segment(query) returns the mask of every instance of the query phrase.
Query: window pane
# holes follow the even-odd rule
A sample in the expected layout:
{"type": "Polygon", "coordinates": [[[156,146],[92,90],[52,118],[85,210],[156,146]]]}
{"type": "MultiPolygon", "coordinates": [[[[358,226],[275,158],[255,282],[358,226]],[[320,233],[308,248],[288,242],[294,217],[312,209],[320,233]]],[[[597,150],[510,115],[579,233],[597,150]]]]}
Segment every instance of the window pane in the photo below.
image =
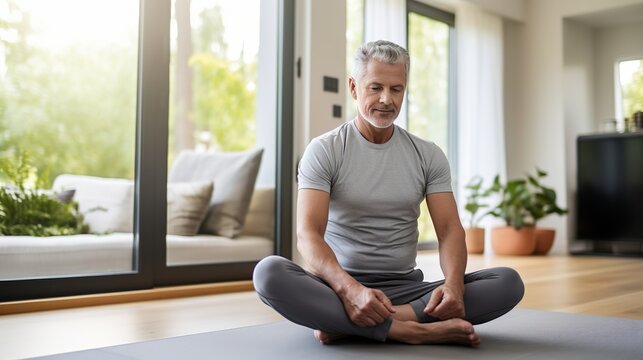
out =
{"type": "MultiPolygon", "coordinates": [[[[408,48],[411,59],[411,65],[408,86],[408,131],[424,139],[433,141],[448,155],[448,136],[449,120],[448,116],[449,102],[448,84],[449,78],[449,25],[439,21],[411,12],[408,17],[408,48]]],[[[425,205],[423,205],[419,223],[420,240],[435,240],[436,236],[425,205]]]]}
{"type": "MultiPolygon", "coordinates": [[[[347,77],[351,76],[353,64],[353,57],[356,50],[364,42],[364,0],[347,0],[346,27],[346,57],[346,71],[347,77]]],[[[350,91],[346,91],[346,114],[345,119],[349,120],[355,118],[357,114],[357,109],[355,105],[355,101],[352,97],[350,91]]],[[[347,80],[344,78],[344,84],[340,84],[340,86],[347,86],[347,80]]]]}
{"type": "Polygon", "coordinates": [[[625,131],[636,130],[639,128],[643,129],[643,124],[636,125],[634,114],[639,111],[643,111],[643,59],[636,59],[638,60],[623,61],[619,63],[619,74],[622,98],[623,117],[628,118],[628,127],[625,131]]]}
{"type": "Polygon", "coordinates": [[[74,0],[49,1],[41,0],[1,0],[0,9],[0,234],[0,279],[47,277],[133,271],[133,217],[138,31],[139,2],[127,0],[92,1],[74,0]]]}
{"type": "Polygon", "coordinates": [[[273,253],[276,119],[276,53],[277,9],[272,2],[223,0],[174,0],[173,6],[170,82],[168,212],[167,260],[169,266],[209,263],[258,260],[273,253]]]}

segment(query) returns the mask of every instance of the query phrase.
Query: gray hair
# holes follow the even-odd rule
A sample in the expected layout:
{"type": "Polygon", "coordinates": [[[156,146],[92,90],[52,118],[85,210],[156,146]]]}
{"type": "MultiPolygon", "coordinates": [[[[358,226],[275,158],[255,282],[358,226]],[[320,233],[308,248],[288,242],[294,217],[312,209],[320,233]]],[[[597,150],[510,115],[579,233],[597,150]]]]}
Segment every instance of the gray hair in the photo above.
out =
{"type": "Polygon", "coordinates": [[[357,83],[364,75],[365,70],[370,60],[374,60],[388,64],[396,64],[403,63],[405,66],[407,80],[410,66],[410,58],[407,50],[404,48],[392,42],[383,40],[376,40],[378,41],[369,42],[364,44],[357,49],[354,56],[354,60],[352,72],[352,76],[357,83]]]}

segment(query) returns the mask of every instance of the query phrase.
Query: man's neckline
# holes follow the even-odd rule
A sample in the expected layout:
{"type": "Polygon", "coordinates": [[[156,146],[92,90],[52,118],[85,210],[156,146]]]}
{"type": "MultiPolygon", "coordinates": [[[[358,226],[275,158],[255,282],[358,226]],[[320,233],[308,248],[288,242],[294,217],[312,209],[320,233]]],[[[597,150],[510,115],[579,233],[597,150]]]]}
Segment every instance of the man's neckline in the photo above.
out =
{"type": "Polygon", "coordinates": [[[367,135],[373,135],[368,130],[367,125],[362,122],[364,121],[359,121],[358,117],[355,117],[352,121],[355,127],[362,138],[366,141],[372,144],[379,145],[384,145],[389,142],[390,142],[394,135],[396,131],[394,124],[385,130],[390,130],[390,132],[385,140],[381,141],[376,141],[369,139],[367,135]],[[365,128],[361,128],[360,125],[365,128]]]}

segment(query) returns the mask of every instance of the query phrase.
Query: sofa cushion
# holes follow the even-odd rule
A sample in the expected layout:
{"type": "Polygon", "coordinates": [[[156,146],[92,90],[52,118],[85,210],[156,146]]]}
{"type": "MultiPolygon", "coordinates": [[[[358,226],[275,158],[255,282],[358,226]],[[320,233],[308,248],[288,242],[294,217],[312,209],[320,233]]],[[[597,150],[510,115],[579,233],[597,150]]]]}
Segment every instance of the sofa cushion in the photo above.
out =
{"type": "Polygon", "coordinates": [[[256,236],[273,239],[274,235],[275,193],[275,189],[272,187],[268,188],[255,188],[241,235],[256,236]]]}
{"type": "Polygon", "coordinates": [[[264,149],[258,149],[246,152],[224,153],[209,152],[204,153],[187,150],[182,151],[175,160],[168,177],[170,183],[177,182],[212,181],[216,184],[216,191],[213,192],[208,212],[199,232],[219,235],[232,238],[236,236],[241,232],[252,195],[262,155],[264,149]]]}
{"type": "Polygon", "coordinates": [[[134,189],[132,180],[64,174],[56,178],[52,188],[57,191],[74,189],[74,200],[78,202],[79,210],[82,214],[92,233],[125,232],[131,232],[133,227],[133,193],[134,189]]]}
{"type": "Polygon", "coordinates": [[[172,183],[168,184],[167,199],[167,234],[189,236],[197,234],[202,222],[206,215],[209,206],[213,191],[213,182],[178,183],[172,183]]]}

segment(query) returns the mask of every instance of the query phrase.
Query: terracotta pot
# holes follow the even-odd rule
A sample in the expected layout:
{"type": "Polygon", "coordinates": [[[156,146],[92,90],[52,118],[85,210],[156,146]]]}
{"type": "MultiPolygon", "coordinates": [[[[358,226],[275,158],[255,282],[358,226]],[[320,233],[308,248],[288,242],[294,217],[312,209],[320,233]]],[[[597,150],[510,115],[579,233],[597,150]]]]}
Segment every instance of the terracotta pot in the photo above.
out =
{"type": "Polygon", "coordinates": [[[550,250],[553,244],[555,237],[555,229],[543,228],[535,228],[535,232],[536,244],[534,252],[535,255],[546,255],[550,250]]]}
{"type": "Polygon", "coordinates": [[[497,227],[492,229],[491,237],[492,245],[495,254],[500,255],[531,255],[534,251],[536,245],[535,230],[533,227],[526,227],[526,226],[517,231],[514,227],[497,227]]]}
{"type": "Polygon", "coordinates": [[[465,238],[466,242],[467,252],[473,254],[482,254],[484,251],[484,238],[485,232],[484,228],[475,227],[473,228],[465,228],[465,238]]]}

